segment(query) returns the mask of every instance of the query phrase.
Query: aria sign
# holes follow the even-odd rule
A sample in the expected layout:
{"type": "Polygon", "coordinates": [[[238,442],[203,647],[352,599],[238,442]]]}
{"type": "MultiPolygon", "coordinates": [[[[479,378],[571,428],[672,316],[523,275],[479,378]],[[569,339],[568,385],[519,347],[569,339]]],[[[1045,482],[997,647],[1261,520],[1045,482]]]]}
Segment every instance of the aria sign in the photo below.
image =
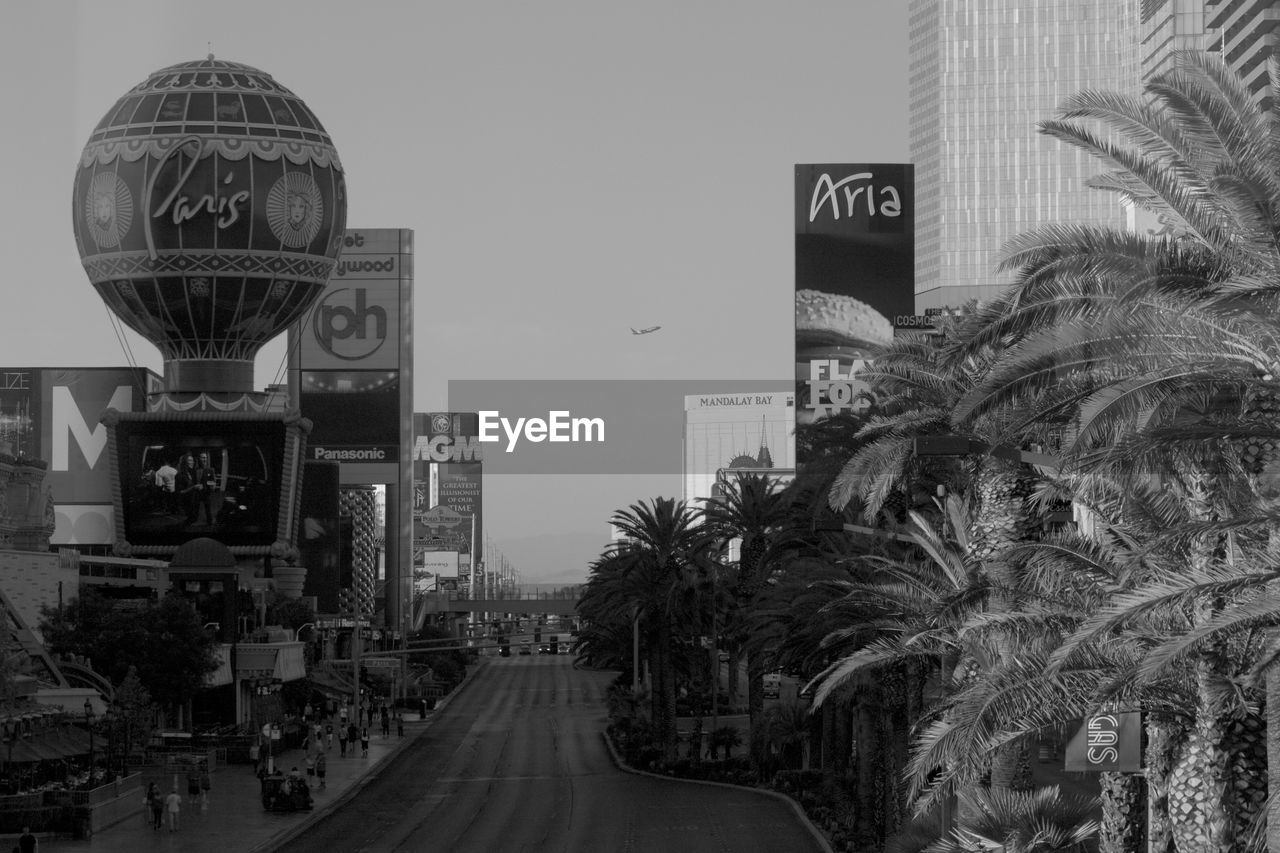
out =
{"type": "Polygon", "coordinates": [[[1141,768],[1141,714],[1137,712],[1098,714],[1087,718],[1079,730],[1069,743],[1066,752],[1065,769],[1069,771],[1102,772],[1139,772],[1141,768]]]}

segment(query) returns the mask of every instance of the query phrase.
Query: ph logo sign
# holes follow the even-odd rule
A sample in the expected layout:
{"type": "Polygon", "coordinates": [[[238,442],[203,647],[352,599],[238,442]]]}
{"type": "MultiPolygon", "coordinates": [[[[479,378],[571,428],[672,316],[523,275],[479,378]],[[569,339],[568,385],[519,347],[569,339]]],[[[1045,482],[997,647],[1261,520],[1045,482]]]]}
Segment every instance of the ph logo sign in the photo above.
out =
{"type": "Polygon", "coordinates": [[[348,288],[333,289],[321,299],[313,314],[313,330],[319,346],[327,353],[339,359],[350,361],[360,361],[378,352],[386,341],[388,333],[388,318],[386,309],[378,304],[370,305],[368,291],[364,287],[348,288]]]}

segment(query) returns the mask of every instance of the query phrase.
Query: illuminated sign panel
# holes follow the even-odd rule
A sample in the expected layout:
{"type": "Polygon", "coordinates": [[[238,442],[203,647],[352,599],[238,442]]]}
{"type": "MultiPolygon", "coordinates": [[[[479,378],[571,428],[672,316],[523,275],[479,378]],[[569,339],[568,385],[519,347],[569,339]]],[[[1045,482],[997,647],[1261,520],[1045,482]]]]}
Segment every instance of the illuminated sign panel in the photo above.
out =
{"type": "Polygon", "coordinates": [[[0,368],[0,451],[37,458],[50,463],[44,484],[51,491],[55,507],[55,531],[50,540],[53,545],[106,545],[114,542],[111,479],[107,453],[107,430],[98,419],[108,407],[125,413],[144,410],[147,392],[156,390],[159,377],[144,368],[72,368],[0,368]]]}
{"type": "Polygon", "coordinates": [[[401,626],[412,589],[414,483],[411,456],[413,444],[412,399],[413,375],[412,319],[413,315],[413,231],[406,229],[346,229],[341,239],[341,254],[314,307],[290,328],[291,388],[296,388],[300,413],[314,424],[305,451],[307,461],[340,463],[341,486],[382,485],[386,486],[385,542],[385,615],[388,625],[401,626]]]}
{"type": "Polygon", "coordinates": [[[1141,714],[1137,712],[1096,714],[1086,719],[1076,734],[1068,744],[1065,756],[1065,769],[1069,771],[1102,772],[1137,772],[1141,770],[1141,745],[1142,735],[1141,714]]]}
{"type": "Polygon", "coordinates": [[[797,422],[806,423],[842,411],[868,406],[867,387],[855,374],[894,338],[894,318],[914,317],[914,172],[910,164],[815,164],[795,167],[795,338],[798,397],[797,422]]]}
{"type": "Polygon", "coordinates": [[[461,552],[469,563],[472,552],[472,516],[476,542],[483,542],[483,526],[481,444],[478,439],[478,414],[473,412],[437,412],[433,413],[415,413],[413,461],[415,485],[415,553],[420,556],[438,548],[433,543],[443,542],[461,552]]]}
{"type": "Polygon", "coordinates": [[[115,502],[115,551],[119,556],[169,554],[194,537],[209,536],[225,543],[234,554],[259,555],[292,548],[296,524],[293,514],[300,462],[303,425],[275,414],[215,413],[121,413],[110,409],[101,416],[110,434],[107,453],[118,488],[115,502]]]}

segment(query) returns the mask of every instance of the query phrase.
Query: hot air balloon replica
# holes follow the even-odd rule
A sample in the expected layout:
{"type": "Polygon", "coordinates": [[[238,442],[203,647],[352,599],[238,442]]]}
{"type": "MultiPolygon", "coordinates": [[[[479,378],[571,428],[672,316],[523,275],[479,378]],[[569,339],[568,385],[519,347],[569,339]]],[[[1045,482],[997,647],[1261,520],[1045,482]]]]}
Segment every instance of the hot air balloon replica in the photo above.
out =
{"type": "Polygon", "coordinates": [[[162,388],[148,395],[147,413],[108,412],[103,416],[116,483],[116,552],[122,556],[171,554],[192,538],[207,537],[225,543],[234,554],[293,559],[301,460],[309,424],[253,389],[255,353],[313,306],[339,259],[346,221],[346,184],[338,154],[324,128],[302,100],[261,70],[210,57],[161,69],[125,93],[94,128],[78,162],[71,199],[76,245],[90,282],[113,314],[160,349],[164,363],[162,388]]]}

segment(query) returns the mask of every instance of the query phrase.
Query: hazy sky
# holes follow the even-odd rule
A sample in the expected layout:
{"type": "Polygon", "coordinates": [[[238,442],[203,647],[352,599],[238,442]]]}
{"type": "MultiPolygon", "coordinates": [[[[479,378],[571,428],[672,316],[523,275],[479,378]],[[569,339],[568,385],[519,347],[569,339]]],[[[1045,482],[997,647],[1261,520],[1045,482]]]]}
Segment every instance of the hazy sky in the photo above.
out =
{"type": "MultiPolygon", "coordinates": [[[[0,38],[8,202],[0,208],[7,249],[4,317],[0,358],[5,366],[123,365],[129,361],[82,269],[72,238],[70,195],[76,160],[93,126],[123,93],[159,68],[208,54],[262,68],[305,100],[329,132],[342,157],[349,189],[348,227],[415,230],[415,410],[442,409],[448,379],[787,379],[793,372],[793,164],[907,161],[907,0],[747,2],[548,0],[541,2],[141,2],[99,1],[10,4],[0,38]],[[653,325],[663,330],[638,338],[628,328],[653,325]]],[[[502,477],[485,484],[486,530],[498,542],[541,533],[606,535],[609,510],[649,495],[679,493],[679,476],[655,477],[502,477]]],[[[586,555],[524,555],[502,548],[528,579],[583,572],[586,555]]],[[[279,339],[258,358],[258,385],[275,380],[285,355],[279,339]]],[[[161,358],[149,343],[129,337],[135,361],[159,371],[161,358]]]]}

